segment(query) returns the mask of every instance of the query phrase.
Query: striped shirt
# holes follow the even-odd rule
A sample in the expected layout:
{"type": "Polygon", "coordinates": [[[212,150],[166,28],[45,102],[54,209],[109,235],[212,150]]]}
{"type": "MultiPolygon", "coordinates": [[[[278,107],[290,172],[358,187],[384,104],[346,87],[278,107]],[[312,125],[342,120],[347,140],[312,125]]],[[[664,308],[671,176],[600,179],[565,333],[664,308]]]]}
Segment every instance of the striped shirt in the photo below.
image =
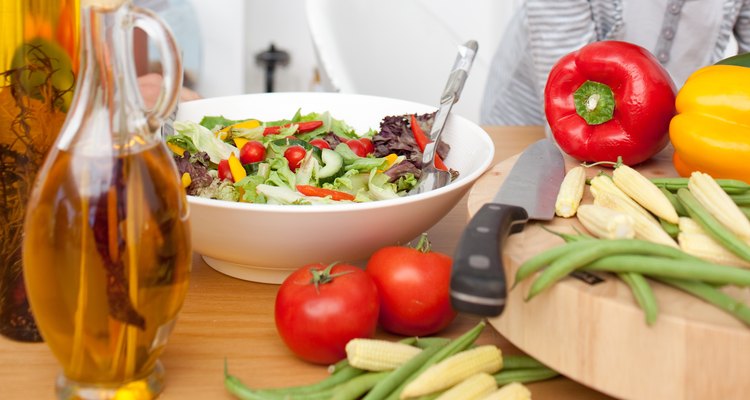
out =
{"type": "Polygon", "coordinates": [[[485,90],[480,116],[480,123],[490,125],[547,125],[543,113],[543,90],[550,70],[561,57],[589,43],[599,40],[623,40],[638,44],[651,51],[669,72],[679,88],[689,74],[701,67],[716,62],[723,57],[732,35],[736,38],[739,53],[750,52],[750,0],[526,0],[512,19],[493,59],[485,90]]]}

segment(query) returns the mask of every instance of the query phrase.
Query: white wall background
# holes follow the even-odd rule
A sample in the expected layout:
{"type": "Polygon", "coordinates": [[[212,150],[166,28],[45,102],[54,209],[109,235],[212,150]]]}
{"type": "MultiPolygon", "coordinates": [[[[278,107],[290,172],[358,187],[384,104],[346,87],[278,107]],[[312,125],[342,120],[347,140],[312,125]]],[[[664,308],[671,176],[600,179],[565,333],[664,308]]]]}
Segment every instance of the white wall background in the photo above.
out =
{"type": "MultiPolygon", "coordinates": [[[[304,91],[315,90],[316,57],[305,14],[305,0],[187,0],[194,8],[199,23],[193,29],[177,28],[175,34],[187,37],[199,32],[198,38],[183,39],[186,55],[199,53],[201,61],[197,63],[198,84],[196,89],[202,96],[208,97],[264,92],[264,69],[254,61],[257,53],[267,50],[272,42],[277,48],[288,52],[291,58],[289,65],[276,69],[274,91],[304,91]]],[[[439,21],[479,40],[481,54],[490,59],[512,10],[521,0],[411,0],[435,16],[439,21]]],[[[445,73],[446,78],[450,65],[441,66],[445,73]]],[[[472,75],[469,79],[485,79],[485,77],[472,75]]]]}

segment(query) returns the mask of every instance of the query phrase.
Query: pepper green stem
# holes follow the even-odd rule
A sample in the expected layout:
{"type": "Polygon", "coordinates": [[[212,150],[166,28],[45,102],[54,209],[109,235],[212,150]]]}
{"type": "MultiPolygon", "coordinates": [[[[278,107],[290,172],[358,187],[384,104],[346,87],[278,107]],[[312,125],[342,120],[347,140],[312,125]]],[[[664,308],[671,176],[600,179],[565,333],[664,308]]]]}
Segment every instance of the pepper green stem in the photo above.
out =
{"type": "Polygon", "coordinates": [[[573,93],[576,112],[590,125],[598,125],[607,122],[613,118],[615,104],[614,95],[610,87],[602,83],[591,81],[586,81],[573,93]]]}

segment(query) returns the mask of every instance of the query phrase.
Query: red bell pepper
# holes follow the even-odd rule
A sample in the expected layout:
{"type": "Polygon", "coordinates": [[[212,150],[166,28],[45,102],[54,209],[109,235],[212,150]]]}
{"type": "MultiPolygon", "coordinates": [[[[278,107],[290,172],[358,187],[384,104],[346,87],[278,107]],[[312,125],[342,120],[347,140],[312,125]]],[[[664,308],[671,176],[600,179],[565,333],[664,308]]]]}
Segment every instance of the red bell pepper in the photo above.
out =
{"type": "Polygon", "coordinates": [[[293,125],[298,124],[297,133],[303,133],[310,132],[322,126],[324,121],[313,120],[315,121],[310,121],[274,126],[269,126],[264,129],[263,135],[266,136],[276,134],[278,134],[282,128],[287,128],[293,125]]]}
{"type": "MultiPolygon", "coordinates": [[[[430,141],[424,132],[421,128],[416,118],[416,114],[410,114],[410,124],[412,132],[415,138],[415,140],[421,151],[424,151],[425,147],[430,141]]],[[[448,171],[447,167],[442,160],[440,156],[436,152],[434,162],[436,168],[441,170],[448,171]]]]}
{"type": "Polygon", "coordinates": [[[676,88],[670,76],[651,53],[638,45],[619,41],[599,41],[587,45],[561,58],[551,70],[544,92],[545,114],[555,140],[564,152],[581,161],[593,162],[604,161],[616,162],[619,155],[625,164],[634,165],[647,160],[664,148],[669,140],[668,131],[671,118],[675,115],[676,88]]]}
{"type": "Polygon", "coordinates": [[[353,201],[356,197],[346,192],[329,189],[322,188],[310,185],[296,185],[296,189],[302,194],[306,196],[323,197],[329,197],[333,200],[339,201],[344,200],[353,201]]]}

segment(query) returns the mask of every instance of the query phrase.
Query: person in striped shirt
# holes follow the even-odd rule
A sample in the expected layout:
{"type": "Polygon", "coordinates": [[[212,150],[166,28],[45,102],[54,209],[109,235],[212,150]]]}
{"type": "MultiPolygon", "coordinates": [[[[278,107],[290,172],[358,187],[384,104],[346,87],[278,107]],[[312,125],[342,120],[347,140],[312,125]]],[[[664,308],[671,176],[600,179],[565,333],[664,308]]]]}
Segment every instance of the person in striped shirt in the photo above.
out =
{"type": "Polygon", "coordinates": [[[729,55],[748,52],[750,48],[750,1],[746,0],[524,0],[512,19],[494,56],[485,91],[480,114],[480,123],[487,125],[546,125],[543,110],[543,90],[550,70],[561,57],[593,41],[606,40],[622,40],[637,44],[652,52],[669,72],[679,89],[689,75],[700,67],[711,64],[729,55]],[[738,48],[729,47],[733,38],[738,48]]]}

